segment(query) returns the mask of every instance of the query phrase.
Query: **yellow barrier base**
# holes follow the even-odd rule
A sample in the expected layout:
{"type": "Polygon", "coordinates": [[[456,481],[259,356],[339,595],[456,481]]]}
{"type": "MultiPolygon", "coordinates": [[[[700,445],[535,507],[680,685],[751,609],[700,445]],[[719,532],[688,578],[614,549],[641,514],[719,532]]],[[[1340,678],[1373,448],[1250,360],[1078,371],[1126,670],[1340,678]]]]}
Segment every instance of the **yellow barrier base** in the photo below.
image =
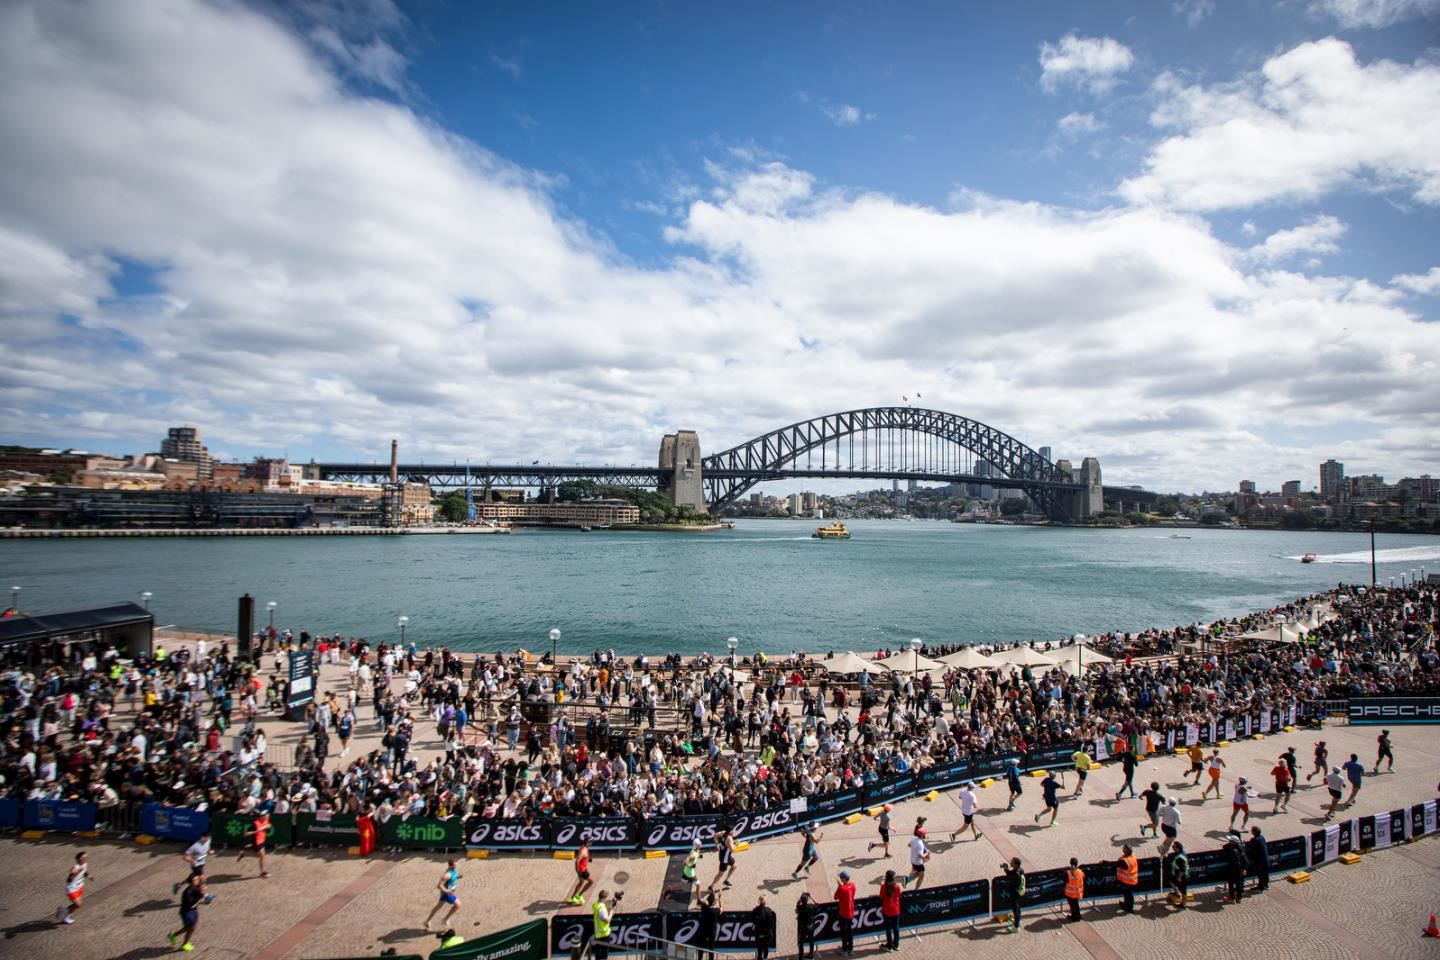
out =
{"type": "Polygon", "coordinates": [[[100,835],[100,831],[85,831],[78,834],[80,836],[87,839],[97,839],[100,835]]]}
{"type": "MultiPolygon", "coordinates": [[[[1180,902],[1178,895],[1171,893],[1166,896],[1167,901],[1173,904],[1179,904],[1180,902]]],[[[1195,894],[1187,892],[1185,896],[1185,902],[1193,902],[1195,898],[1195,894]]]]}
{"type": "Polygon", "coordinates": [[[141,834],[135,837],[135,843],[142,845],[150,845],[156,842],[157,838],[151,835],[141,834]]]}
{"type": "Polygon", "coordinates": [[[26,830],[21,833],[21,838],[29,840],[40,840],[44,838],[47,832],[43,830],[26,830]]]}
{"type": "Polygon", "coordinates": [[[1188,749],[1184,747],[1178,747],[1173,749],[1174,754],[1178,756],[1188,754],[1188,749]]]}
{"type": "Polygon", "coordinates": [[[1287,876],[1285,879],[1293,884],[1301,884],[1311,881],[1311,875],[1305,871],[1298,871],[1287,876]]]}
{"type": "Polygon", "coordinates": [[[1339,861],[1348,865],[1352,865],[1358,863],[1363,859],[1359,853],[1349,852],[1339,856],[1339,861]]]}
{"type": "Polygon", "coordinates": [[[877,807],[868,808],[865,812],[869,817],[877,817],[883,811],[883,807],[877,807]]]}
{"type": "Polygon", "coordinates": [[[992,778],[987,778],[979,784],[982,788],[988,788],[994,784],[995,780],[992,778]]]}
{"type": "Polygon", "coordinates": [[[1215,744],[1219,747],[1227,747],[1231,745],[1230,741],[1226,740],[1222,740],[1215,744]]]}
{"type": "Polygon", "coordinates": [[[1048,771],[1044,770],[1033,770],[1028,773],[1033,778],[1042,778],[1047,775],[1048,771]]]}
{"type": "Polygon", "coordinates": [[[1287,725],[1282,728],[1284,732],[1289,733],[1296,731],[1294,726],[1287,725]]]}
{"type": "Polygon", "coordinates": [[[844,819],[844,823],[852,825],[859,822],[864,818],[861,814],[857,813],[848,816],[844,819]]]}
{"type": "Polygon", "coordinates": [[[467,859],[488,859],[491,854],[491,850],[479,849],[468,850],[466,854],[467,859]]]}
{"type": "Polygon", "coordinates": [[[646,860],[665,858],[668,856],[668,852],[661,850],[647,850],[644,855],[646,860]]]}
{"type": "Polygon", "coordinates": [[[1008,913],[1000,913],[992,916],[992,920],[997,923],[1006,924],[1010,923],[1011,919],[1011,915],[1008,913]]]}
{"type": "Polygon", "coordinates": [[[1253,739],[1262,740],[1266,739],[1266,735],[1262,733],[1257,733],[1253,735],[1253,739]]]}
{"type": "Polygon", "coordinates": [[[933,790],[928,793],[925,796],[926,801],[932,802],[937,799],[940,795],[938,790],[933,790]]]}
{"type": "Polygon", "coordinates": [[[734,843],[733,849],[736,853],[750,849],[750,845],[749,841],[742,841],[734,843]]]}
{"type": "Polygon", "coordinates": [[[576,856],[575,851],[554,851],[552,855],[554,860],[574,860],[576,856]]]}

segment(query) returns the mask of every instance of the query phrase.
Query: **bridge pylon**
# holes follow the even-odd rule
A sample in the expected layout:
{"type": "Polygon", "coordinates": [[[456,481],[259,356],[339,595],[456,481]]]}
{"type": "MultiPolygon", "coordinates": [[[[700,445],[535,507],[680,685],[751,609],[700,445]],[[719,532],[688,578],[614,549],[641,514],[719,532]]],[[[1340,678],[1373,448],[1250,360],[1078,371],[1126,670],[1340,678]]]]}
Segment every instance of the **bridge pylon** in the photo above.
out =
{"type": "Polygon", "coordinates": [[[667,434],[662,440],[659,453],[658,467],[661,475],[658,492],[666,496],[675,506],[686,506],[702,512],[707,509],[704,497],[703,475],[701,450],[698,435],[695,431],[681,430],[674,434],[667,434]]]}

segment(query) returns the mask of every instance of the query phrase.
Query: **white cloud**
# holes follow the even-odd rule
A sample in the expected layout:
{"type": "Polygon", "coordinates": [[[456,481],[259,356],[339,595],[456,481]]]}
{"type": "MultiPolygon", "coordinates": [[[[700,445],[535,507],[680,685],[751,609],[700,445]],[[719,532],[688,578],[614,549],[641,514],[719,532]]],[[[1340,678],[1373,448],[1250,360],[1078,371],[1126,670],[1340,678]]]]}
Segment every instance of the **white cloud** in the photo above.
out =
{"type": "Polygon", "coordinates": [[[823,114],[827,117],[838,127],[851,127],[856,126],[863,122],[874,119],[874,114],[865,112],[857,106],[848,104],[827,104],[820,107],[823,114]]]}
{"type": "Polygon", "coordinates": [[[1440,294],[1440,265],[1431,269],[1425,274],[1409,274],[1397,275],[1391,279],[1391,284],[1409,291],[1414,294],[1427,295],[1440,294]]]}
{"type": "Polygon", "coordinates": [[[670,260],[641,269],[551,201],[548,182],[427,121],[406,106],[361,96],[300,34],[243,7],[167,0],[133,6],[36,2],[0,5],[0,345],[7,357],[0,398],[15,440],[113,439],[118,452],[153,443],[174,422],[201,422],[216,448],[242,457],[267,450],[382,457],[392,435],[408,457],[652,462],[660,434],[685,426],[711,451],[803,417],[892,400],[922,382],[926,401],[1052,445],[1065,456],[1101,455],[1109,479],[1161,487],[1232,484],[1231,464],[1278,475],[1336,452],[1398,472],[1423,468],[1440,428],[1440,325],[1419,323],[1391,291],[1351,279],[1254,268],[1245,248],[1221,242],[1202,218],[1160,206],[1125,206],[1085,211],[956,191],[957,208],[939,209],[872,192],[832,190],[808,173],[751,148],[717,152],[710,194],[693,193],[669,217],[670,260]],[[1373,428],[1342,451],[1277,446],[1257,432],[1257,422],[1322,426],[1358,416],[1373,428]],[[154,295],[116,298],[121,259],[153,268],[154,295]]]}
{"type": "Polygon", "coordinates": [[[1195,27],[1215,12],[1215,0],[1176,0],[1171,6],[1177,14],[1184,17],[1191,28],[1195,27]]]}
{"type": "Polygon", "coordinates": [[[1440,12],[1440,0],[1311,0],[1310,11],[1314,14],[1333,18],[1343,27],[1348,29],[1365,28],[1380,28],[1414,17],[1433,16],[1440,12]]]}
{"type": "Polygon", "coordinates": [[[1073,112],[1061,118],[1058,124],[1059,131],[1068,136],[1079,137],[1098,131],[1103,125],[1097,121],[1093,114],[1073,112]]]}
{"type": "Polygon", "coordinates": [[[503,57],[497,54],[491,54],[490,61],[493,67],[510,75],[518,80],[523,74],[523,62],[520,57],[503,57]]]}
{"type": "Polygon", "coordinates": [[[1299,46],[1267,61],[1259,74],[1237,83],[1207,87],[1187,85],[1168,73],[1156,81],[1154,92],[1160,102],[1151,119],[1155,126],[1179,130],[1150,150],[1144,173],[1123,183],[1121,195],[1135,203],[1160,203],[1197,211],[1244,207],[1275,201],[1310,200],[1343,186],[1407,193],[1426,205],[1440,203],[1440,84],[1440,65],[1424,62],[1408,65],[1382,60],[1366,65],[1358,63],[1349,45],[1333,38],[1299,46]]]}
{"type": "Polygon", "coordinates": [[[1041,46],[1039,59],[1042,69],[1041,84],[1046,91],[1053,91],[1065,82],[1088,88],[1093,93],[1103,93],[1114,87],[1120,75],[1132,66],[1135,58],[1127,46],[1109,37],[1093,38],[1079,36],[1073,33],[1061,38],[1058,44],[1045,43],[1041,46]]]}
{"type": "Polygon", "coordinates": [[[1339,251],[1338,239],[1347,231],[1347,225],[1333,216],[1320,215],[1297,227],[1278,231],[1270,235],[1261,243],[1250,248],[1250,255],[1257,260],[1272,263],[1289,258],[1301,253],[1320,254],[1332,254],[1339,251]]]}

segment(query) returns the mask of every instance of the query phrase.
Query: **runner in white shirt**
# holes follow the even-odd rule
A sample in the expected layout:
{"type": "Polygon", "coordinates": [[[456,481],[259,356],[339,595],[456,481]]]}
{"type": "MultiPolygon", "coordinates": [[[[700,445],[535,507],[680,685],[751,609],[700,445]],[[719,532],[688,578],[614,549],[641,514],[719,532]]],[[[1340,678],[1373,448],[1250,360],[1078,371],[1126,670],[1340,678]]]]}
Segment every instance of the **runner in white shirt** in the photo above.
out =
{"type": "Polygon", "coordinates": [[[915,889],[919,890],[923,886],[926,863],[930,857],[930,853],[923,837],[916,834],[910,839],[909,844],[911,867],[911,875],[906,878],[907,882],[913,880],[915,889]]]}
{"type": "Polygon", "coordinates": [[[57,923],[69,924],[73,923],[73,915],[81,908],[85,885],[89,877],[88,856],[83,851],[75,855],[75,862],[69,870],[66,883],[66,893],[68,901],[58,909],[55,918],[57,923]]]}
{"type": "Polygon", "coordinates": [[[190,866],[190,873],[186,880],[172,884],[172,896],[178,894],[181,887],[189,883],[191,878],[197,875],[203,876],[205,867],[211,848],[211,833],[207,830],[186,849],[182,857],[190,866]]]}
{"type": "Polygon", "coordinates": [[[953,843],[968,827],[976,841],[983,836],[973,820],[978,806],[978,800],[974,790],[974,782],[966,782],[958,795],[964,822],[959,830],[952,832],[951,839],[953,843]]]}

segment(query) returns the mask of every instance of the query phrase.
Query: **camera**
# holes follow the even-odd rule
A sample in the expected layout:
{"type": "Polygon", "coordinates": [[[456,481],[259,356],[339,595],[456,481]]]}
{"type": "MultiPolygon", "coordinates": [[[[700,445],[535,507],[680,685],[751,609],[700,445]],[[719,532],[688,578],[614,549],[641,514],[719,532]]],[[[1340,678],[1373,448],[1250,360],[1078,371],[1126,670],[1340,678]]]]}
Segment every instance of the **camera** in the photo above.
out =
{"type": "Polygon", "coordinates": [[[620,903],[624,899],[625,895],[625,891],[617,891],[614,895],[613,899],[616,904],[620,903]]]}

